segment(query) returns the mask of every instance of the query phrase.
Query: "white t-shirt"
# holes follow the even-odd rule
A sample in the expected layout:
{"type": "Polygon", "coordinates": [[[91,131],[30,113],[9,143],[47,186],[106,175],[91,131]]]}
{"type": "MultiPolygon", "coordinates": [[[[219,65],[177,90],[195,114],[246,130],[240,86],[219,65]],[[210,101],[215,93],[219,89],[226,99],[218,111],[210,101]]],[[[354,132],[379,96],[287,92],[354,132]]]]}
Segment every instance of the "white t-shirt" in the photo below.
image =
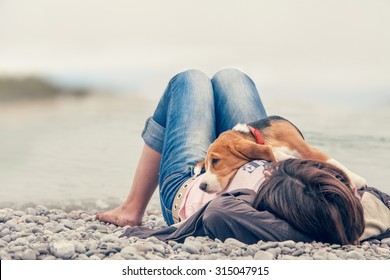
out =
{"type": "MultiPolygon", "coordinates": [[[[262,160],[254,160],[244,165],[239,169],[231,182],[228,186],[223,192],[223,193],[232,191],[238,189],[243,188],[252,189],[257,192],[258,188],[263,182],[265,178],[264,171],[269,162],[262,160]]],[[[209,194],[199,189],[200,184],[204,175],[203,174],[198,176],[195,180],[191,182],[184,196],[179,212],[179,216],[182,221],[188,218],[200,209],[201,207],[214,198],[220,194],[209,194]]]]}

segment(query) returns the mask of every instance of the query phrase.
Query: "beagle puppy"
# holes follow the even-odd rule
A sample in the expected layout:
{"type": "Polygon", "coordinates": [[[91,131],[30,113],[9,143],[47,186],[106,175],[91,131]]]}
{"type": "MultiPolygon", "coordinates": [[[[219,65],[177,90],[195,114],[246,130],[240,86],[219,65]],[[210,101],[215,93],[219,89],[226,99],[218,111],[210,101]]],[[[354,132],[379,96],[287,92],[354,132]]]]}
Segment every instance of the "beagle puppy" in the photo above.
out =
{"type": "Polygon", "coordinates": [[[340,163],[319,150],[308,145],[299,129],[289,121],[279,116],[271,116],[249,124],[238,124],[231,130],[223,132],[210,146],[204,160],[196,164],[194,169],[195,177],[199,175],[204,167],[205,173],[200,185],[200,189],[208,193],[220,193],[227,187],[239,168],[248,162],[257,159],[268,160],[266,161],[277,162],[290,158],[308,159],[327,162],[343,170],[351,179],[352,187],[361,187],[366,185],[365,179],[350,171],[340,163]]]}

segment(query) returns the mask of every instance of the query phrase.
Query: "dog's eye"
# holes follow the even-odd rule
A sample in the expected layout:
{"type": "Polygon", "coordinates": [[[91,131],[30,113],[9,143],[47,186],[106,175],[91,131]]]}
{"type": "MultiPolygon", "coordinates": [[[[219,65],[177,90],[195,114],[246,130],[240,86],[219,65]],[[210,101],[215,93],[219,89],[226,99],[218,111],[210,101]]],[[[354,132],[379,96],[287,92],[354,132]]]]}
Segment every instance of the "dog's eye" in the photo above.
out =
{"type": "Polygon", "coordinates": [[[214,166],[221,160],[217,158],[213,158],[212,161],[212,165],[214,166]]]}

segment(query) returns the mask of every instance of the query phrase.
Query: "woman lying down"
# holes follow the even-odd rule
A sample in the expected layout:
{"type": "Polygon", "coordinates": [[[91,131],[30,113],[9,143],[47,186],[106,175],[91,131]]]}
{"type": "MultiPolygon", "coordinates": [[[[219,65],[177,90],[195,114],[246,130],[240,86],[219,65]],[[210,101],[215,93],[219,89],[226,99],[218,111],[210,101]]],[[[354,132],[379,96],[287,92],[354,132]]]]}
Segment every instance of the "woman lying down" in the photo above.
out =
{"type": "Polygon", "coordinates": [[[194,70],[182,72],[171,80],[152,117],[147,120],[142,136],[145,143],[128,197],[118,208],[96,215],[99,220],[123,226],[130,225],[123,235],[143,237],[154,236],[162,240],[175,240],[182,243],[187,236],[207,236],[221,240],[228,238],[234,238],[248,244],[264,241],[279,241],[288,240],[308,242],[315,241],[343,244],[356,244],[363,240],[374,238],[381,239],[390,236],[390,196],[374,188],[362,187],[356,190],[351,187],[350,179],[342,170],[327,163],[300,159],[289,159],[275,163],[259,160],[252,160],[240,167],[225,191],[216,195],[199,191],[202,173],[194,180],[194,165],[205,157],[209,146],[221,133],[232,128],[238,123],[250,123],[266,117],[266,112],[253,81],[246,75],[238,70],[226,69],[219,72],[211,79],[201,72],[194,70]],[[140,226],[147,204],[159,184],[161,208],[165,220],[170,227],[157,231],[140,226]]]}

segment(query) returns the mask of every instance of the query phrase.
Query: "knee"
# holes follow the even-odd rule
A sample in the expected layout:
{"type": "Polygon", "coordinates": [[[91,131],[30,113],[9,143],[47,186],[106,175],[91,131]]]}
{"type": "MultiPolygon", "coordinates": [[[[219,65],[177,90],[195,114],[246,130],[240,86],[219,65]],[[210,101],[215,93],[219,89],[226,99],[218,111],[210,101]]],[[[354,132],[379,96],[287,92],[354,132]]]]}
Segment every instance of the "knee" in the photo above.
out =
{"type": "Polygon", "coordinates": [[[170,94],[180,95],[185,94],[197,94],[195,95],[206,94],[212,92],[211,82],[208,76],[201,71],[192,69],[191,70],[187,70],[179,73],[173,77],[170,81],[168,86],[170,94]]]}
{"type": "Polygon", "coordinates": [[[174,83],[175,84],[187,84],[206,83],[210,82],[210,80],[206,74],[199,70],[194,69],[190,69],[179,73],[177,74],[171,79],[170,84],[174,83]]]}
{"type": "Polygon", "coordinates": [[[223,69],[219,71],[213,76],[212,80],[216,82],[233,82],[238,80],[247,79],[249,78],[245,73],[240,70],[233,68],[226,68],[228,69],[223,69]]]}

